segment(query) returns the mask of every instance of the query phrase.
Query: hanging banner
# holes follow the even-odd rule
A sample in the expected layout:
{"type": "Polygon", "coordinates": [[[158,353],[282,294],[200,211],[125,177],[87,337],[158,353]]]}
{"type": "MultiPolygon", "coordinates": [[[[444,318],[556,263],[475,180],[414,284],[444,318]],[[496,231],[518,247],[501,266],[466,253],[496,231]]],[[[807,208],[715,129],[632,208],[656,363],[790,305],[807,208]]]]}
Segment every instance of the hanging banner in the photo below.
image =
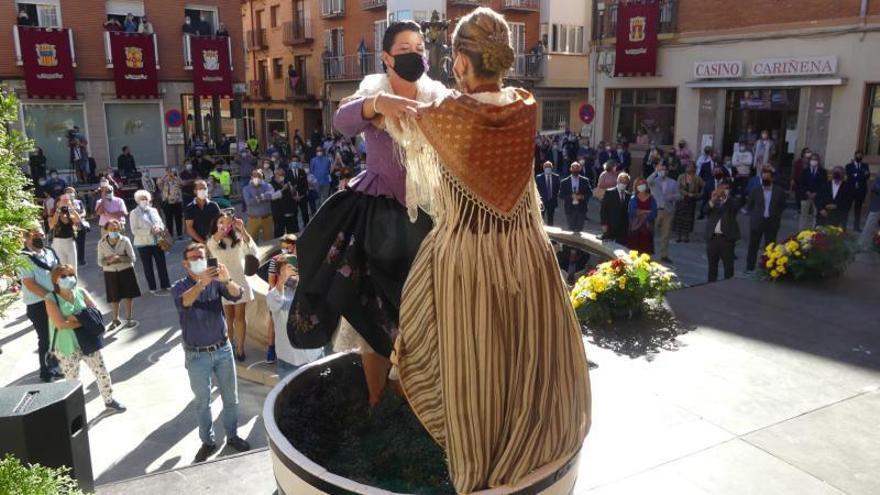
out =
{"type": "Polygon", "coordinates": [[[49,98],[76,99],[73,52],[70,31],[66,28],[53,28],[25,27],[17,26],[18,31],[28,98],[49,98]]]}
{"type": "Polygon", "coordinates": [[[116,92],[117,98],[159,98],[155,48],[153,36],[134,33],[110,32],[111,54],[113,65],[116,92]]]}
{"type": "Polygon", "coordinates": [[[655,0],[631,0],[619,3],[617,19],[615,77],[650,76],[656,75],[656,66],[657,62],[659,19],[660,15],[659,2],[655,0]]]}
{"type": "Polygon", "coordinates": [[[191,46],[194,86],[194,93],[199,96],[211,96],[232,97],[232,76],[228,37],[190,36],[191,46]]]}

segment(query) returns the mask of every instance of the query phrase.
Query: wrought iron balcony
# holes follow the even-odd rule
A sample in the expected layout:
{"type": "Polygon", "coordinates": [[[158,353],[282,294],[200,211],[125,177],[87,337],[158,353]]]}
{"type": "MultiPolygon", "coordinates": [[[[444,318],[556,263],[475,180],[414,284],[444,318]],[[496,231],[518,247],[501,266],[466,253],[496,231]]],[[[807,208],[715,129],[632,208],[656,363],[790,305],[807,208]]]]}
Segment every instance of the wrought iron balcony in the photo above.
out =
{"type": "Polygon", "coordinates": [[[268,46],[266,39],[266,28],[246,31],[246,46],[248,51],[256,51],[266,49],[268,46]]]}
{"type": "Polygon", "coordinates": [[[502,10],[514,11],[535,12],[540,11],[540,0],[503,0],[502,5],[502,10]]]}
{"type": "Polygon", "coordinates": [[[488,0],[448,0],[448,4],[455,6],[455,5],[462,6],[488,6],[491,2],[488,0]]]}
{"type": "Polygon", "coordinates": [[[247,82],[248,90],[248,96],[250,100],[265,100],[270,99],[269,92],[268,81],[264,79],[258,79],[247,82]]]}
{"type": "Polygon", "coordinates": [[[377,72],[377,58],[375,53],[370,52],[368,53],[342,56],[333,57],[329,57],[322,60],[323,70],[325,80],[341,81],[347,81],[360,80],[366,75],[377,72]]]}
{"type": "Polygon", "coordinates": [[[313,40],[312,28],[310,19],[306,18],[302,18],[283,23],[283,43],[288,46],[293,46],[311,43],[313,40]]]}
{"type": "Polygon", "coordinates": [[[361,0],[363,10],[369,10],[373,9],[386,8],[386,0],[361,0]]]}
{"type": "Polygon", "coordinates": [[[314,78],[307,74],[300,77],[292,84],[290,80],[286,81],[285,90],[285,96],[287,100],[297,102],[308,102],[317,100],[318,91],[317,93],[318,85],[314,78]]]}

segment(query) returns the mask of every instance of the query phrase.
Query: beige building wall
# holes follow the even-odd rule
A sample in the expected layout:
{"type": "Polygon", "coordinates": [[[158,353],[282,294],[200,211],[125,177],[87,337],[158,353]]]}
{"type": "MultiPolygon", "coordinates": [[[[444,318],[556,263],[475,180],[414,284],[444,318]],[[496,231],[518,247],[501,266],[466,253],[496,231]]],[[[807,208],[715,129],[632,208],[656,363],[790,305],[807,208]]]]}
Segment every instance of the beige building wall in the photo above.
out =
{"type": "MultiPolygon", "coordinates": [[[[704,44],[698,39],[689,39],[685,42],[661,45],[658,61],[658,75],[654,77],[613,78],[606,73],[597,73],[597,116],[596,120],[597,138],[613,138],[614,131],[610,129],[611,101],[606,101],[609,89],[626,88],[677,88],[677,100],[675,127],[675,140],[684,139],[696,150],[700,142],[699,117],[701,105],[714,105],[714,111],[719,112],[714,130],[714,143],[722,143],[724,131],[723,90],[702,90],[688,87],[687,83],[693,80],[694,63],[700,61],[742,60],[747,68],[751,61],[765,58],[834,55],[838,57],[838,74],[844,80],[842,85],[832,87],[830,106],[811,107],[810,88],[801,91],[797,147],[810,146],[825,150],[825,161],[830,164],[843,164],[850,160],[860,141],[866,84],[880,82],[880,63],[870,63],[880,52],[880,32],[851,33],[843,33],[815,37],[778,34],[761,39],[744,39],[704,44]],[[826,142],[812,142],[807,138],[818,139],[808,129],[810,113],[830,112],[826,142]]],[[[798,80],[799,76],[786,79],[798,80]]]]}

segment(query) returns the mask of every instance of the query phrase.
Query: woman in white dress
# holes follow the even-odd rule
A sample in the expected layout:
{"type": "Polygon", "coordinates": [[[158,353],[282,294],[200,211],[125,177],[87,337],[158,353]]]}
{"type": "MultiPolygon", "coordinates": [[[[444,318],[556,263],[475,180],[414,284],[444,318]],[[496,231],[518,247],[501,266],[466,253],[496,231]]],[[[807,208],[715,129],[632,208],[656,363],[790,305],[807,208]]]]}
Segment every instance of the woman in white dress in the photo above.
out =
{"type": "Polygon", "coordinates": [[[241,219],[235,217],[230,213],[222,213],[213,223],[210,236],[207,242],[208,249],[214,258],[227,267],[231,279],[241,287],[241,298],[234,303],[223,299],[223,307],[227,323],[230,327],[235,345],[234,349],[235,358],[240,362],[245,360],[246,316],[246,305],[255,297],[245,274],[245,259],[247,255],[255,256],[257,252],[257,246],[247,232],[241,219]]]}

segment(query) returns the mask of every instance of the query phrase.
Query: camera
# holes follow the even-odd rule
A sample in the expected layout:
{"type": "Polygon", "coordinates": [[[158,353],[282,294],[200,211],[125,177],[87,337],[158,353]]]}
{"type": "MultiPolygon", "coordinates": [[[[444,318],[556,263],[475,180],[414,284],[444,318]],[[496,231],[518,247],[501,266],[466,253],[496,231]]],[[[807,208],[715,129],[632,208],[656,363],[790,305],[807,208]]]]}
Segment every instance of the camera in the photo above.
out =
{"type": "Polygon", "coordinates": [[[64,206],[60,208],[60,210],[64,215],[69,214],[69,208],[68,206],[64,206]]]}

